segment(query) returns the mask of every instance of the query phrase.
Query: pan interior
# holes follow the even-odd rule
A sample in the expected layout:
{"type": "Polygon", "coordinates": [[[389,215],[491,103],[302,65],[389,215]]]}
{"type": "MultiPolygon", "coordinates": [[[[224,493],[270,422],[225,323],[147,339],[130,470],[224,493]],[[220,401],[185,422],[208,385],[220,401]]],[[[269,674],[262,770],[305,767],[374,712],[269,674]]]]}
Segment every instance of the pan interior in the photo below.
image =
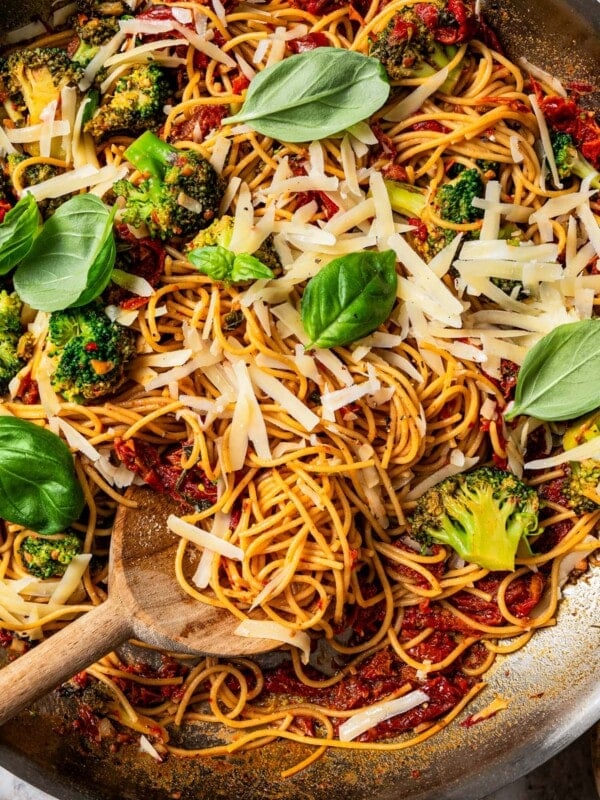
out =
{"type": "MultiPolygon", "coordinates": [[[[600,688],[596,680],[600,667],[600,572],[597,568],[573,586],[567,586],[557,626],[539,632],[525,648],[495,667],[488,686],[469,711],[486,706],[497,694],[510,702],[507,710],[481,724],[466,728],[455,724],[418,748],[392,753],[333,751],[296,777],[283,782],[279,777],[281,768],[299,761],[300,750],[287,743],[213,762],[173,759],[160,765],[140,753],[136,742],[122,747],[116,754],[105,748],[82,752],[81,738],[73,732],[74,704],[68,697],[53,695],[4,726],[0,732],[0,763],[19,776],[65,800],[159,800],[180,796],[186,800],[235,797],[239,800],[327,800],[365,800],[369,798],[415,800],[474,800],[523,775],[565,747],[600,717],[600,688]]],[[[586,95],[583,102],[600,109],[600,15],[597,0],[488,0],[482,4],[486,16],[513,59],[522,56],[565,81],[586,81],[599,89],[586,95]]],[[[48,12],[51,4],[42,0],[4,0],[0,20],[0,32],[24,25],[48,12]]],[[[210,742],[213,735],[200,727],[182,734],[189,741],[210,742]]]]}

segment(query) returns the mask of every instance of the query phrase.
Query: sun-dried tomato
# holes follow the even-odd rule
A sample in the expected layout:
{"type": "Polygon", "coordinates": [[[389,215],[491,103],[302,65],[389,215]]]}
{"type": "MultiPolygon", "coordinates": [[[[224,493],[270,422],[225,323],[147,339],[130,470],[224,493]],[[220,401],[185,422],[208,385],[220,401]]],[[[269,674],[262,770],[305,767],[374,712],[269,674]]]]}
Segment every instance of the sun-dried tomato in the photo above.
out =
{"type": "MultiPolygon", "coordinates": [[[[185,140],[190,140],[196,142],[202,142],[210,132],[220,127],[223,119],[227,113],[227,109],[225,105],[210,104],[201,106],[195,109],[187,119],[172,126],[169,138],[170,143],[185,140]]],[[[237,93],[249,84],[246,78],[246,84],[240,89],[233,87],[234,92],[237,93]]]]}
{"type": "Polygon", "coordinates": [[[306,52],[317,48],[330,46],[330,41],[324,33],[320,32],[314,32],[294,39],[289,42],[290,50],[295,54],[306,52]]]}
{"type": "MultiPolygon", "coordinates": [[[[117,266],[124,271],[145,279],[153,288],[157,286],[163,273],[166,255],[165,249],[161,243],[148,237],[138,239],[131,233],[126,225],[118,224],[116,229],[118,244],[117,266]]],[[[109,285],[105,296],[107,303],[120,306],[125,309],[132,310],[142,307],[148,303],[149,298],[134,294],[128,290],[118,286],[114,282],[109,285]]]]}

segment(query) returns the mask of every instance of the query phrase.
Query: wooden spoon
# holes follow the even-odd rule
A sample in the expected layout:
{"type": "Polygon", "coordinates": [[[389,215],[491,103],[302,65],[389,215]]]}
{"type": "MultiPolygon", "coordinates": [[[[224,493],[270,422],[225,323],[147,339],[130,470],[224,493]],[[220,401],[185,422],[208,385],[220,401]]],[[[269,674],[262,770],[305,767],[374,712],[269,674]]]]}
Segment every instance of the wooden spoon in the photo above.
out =
{"type": "Polygon", "coordinates": [[[175,579],[175,553],[179,538],[167,529],[167,514],[178,511],[173,501],[144,487],[134,487],[127,494],[139,504],[137,510],[119,506],[111,541],[109,568],[109,596],[106,602],[69,624],[0,671],[0,725],[40,697],[131,638],[172,651],[228,656],[255,654],[275,649],[281,644],[271,640],[238,637],[232,633],[240,621],[227,610],[198,602],[184,592],[175,579]]]}

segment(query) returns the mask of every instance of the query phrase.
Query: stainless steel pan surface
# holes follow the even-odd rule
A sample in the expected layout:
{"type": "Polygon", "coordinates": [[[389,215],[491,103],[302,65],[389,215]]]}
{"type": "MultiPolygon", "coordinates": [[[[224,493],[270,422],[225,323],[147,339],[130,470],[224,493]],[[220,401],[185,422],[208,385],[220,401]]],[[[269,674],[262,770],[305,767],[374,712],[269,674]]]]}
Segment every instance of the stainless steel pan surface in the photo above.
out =
{"type": "MultiPolygon", "coordinates": [[[[158,765],[133,744],[122,747],[116,754],[100,748],[86,750],[80,737],[70,731],[75,709],[68,698],[51,696],[0,729],[0,763],[21,777],[64,800],[146,800],[235,798],[239,800],[376,800],[475,800],[528,772],[558,752],[600,718],[600,571],[596,569],[574,585],[566,588],[557,626],[537,633],[529,645],[495,667],[487,689],[468,710],[486,706],[496,694],[510,701],[508,709],[483,723],[466,728],[456,723],[417,748],[394,753],[333,751],[294,778],[281,781],[281,766],[297,762],[300,751],[286,743],[216,761],[171,759],[158,765]]],[[[585,80],[599,89],[585,98],[587,103],[600,109],[600,3],[596,0],[487,0],[483,10],[511,56],[522,55],[561,78],[585,80]]],[[[51,5],[40,0],[3,0],[0,15],[0,31],[24,25],[51,5]]],[[[210,734],[195,734],[205,743],[210,734]]]]}

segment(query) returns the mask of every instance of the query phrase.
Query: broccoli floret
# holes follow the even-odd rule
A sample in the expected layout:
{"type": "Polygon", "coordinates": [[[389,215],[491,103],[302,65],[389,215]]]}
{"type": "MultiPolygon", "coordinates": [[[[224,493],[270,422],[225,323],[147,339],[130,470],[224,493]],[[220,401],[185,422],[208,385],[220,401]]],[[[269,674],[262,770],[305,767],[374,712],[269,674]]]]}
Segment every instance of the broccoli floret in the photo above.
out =
{"type": "MultiPolygon", "coordinates": [[[[473,198],[483,196],[484,182],[477,168],[463,170],[453,179],[441,185],[437,190],[432,203],[432,207],[440,218],[446,221],[458,224],[470,223],[482,218],[484,211],[472,205],[473,198]]],[[[386,180],[385,182],[392,209],[408,218],[422,219],[423,213],[427,205],[426,194],[416,187],[398,181],[386,180]]],[[[441,229],[428,224],[428,237],[431,241],[430,248],[435,252],[455,237],[456,231],[449,229],[441,229]]]]}
{"type": "MultiPolygon", "coordinates": [[[[398,80],[405,78],[423,78],[434,74],[446,66],[453,59],[457,52],[457,45],[472,38],[476,28],[475,18],[466,4],[460,4],[465,10],[464,20],[458,20],[446,0],[436,0],[427,4],[420,4],[403,8],[394,15],[373,44],[369,54],[381,61],[391,79],[398,80]]],[[[442,92],[451,94],[454,90],[462,72],[460,64],[451,70],[446,80],[440,88],[442,92]]]]}
{"type": "Polygon", "coordinates": [[[570,134],[562,132],[555,132],[552,136],[552,144],[553,152],[559,176],[561,179],[575,176],[582,179],[589,176],[593,176],[590,182],[590,186],[600,190],[600,174],[578,151],[570,134]]]}
{"type": "Polygon", "coordinates": [[[76,0],[77,10],[80,14],[84,14],[88,16],[109,17],[120,17],[127,13],[131,13],[131,11],[123,0],[76,0]]]}
{"type": "MultiPolygon", "coordinates": [[[[43,48],[20,49],[8,55],[0,79],[0,91],[6,112],[17,126],[39,124],[44,109],[53,101],[59,102],[62,89],[69,85],[76,85],[81,78],[82,72],[79,66],[71,62],[65,50],[58,48],[43,48]]],[[[38,144],[24,146],[33,155],[37,155],[38,144]]]]}
{"type": "MultiPolygon", "coordinates": [[[[205,247],[220,246],[229,249],[233,231],[233,217],[229,215],[224,215],[214,220],[208,227],[199,232],[186,246],[187,252],[205,247]]],[[[281,269],[282,265],[273,243],[273,238],[271,234],[253,254],[257,259],[274,272],[281,269]]]]}
{"type": "Polygon", "coordinates": [[[136,227],[146,225],[151,237],[165,240],[175,237],[188,237],[207,227],[216,217],[225,185],[210,163],[194,150],[179,149],[163,141],[151,131],[147,131],[127,148],[124,156],[146,176],[138,185],[126,180],[117,181],[114,186],[115,195],[124,201],[121,213],[121,220],[136,227]]]}
{"type": "Polygon", "coordinates": [[[412,532],[416,539],[427,546],[435,541],[449,546],[465,560],[491,570],[513,570],[515,556],[521,540],[537,532],[539,501],[537,493],[509,472],[493,467],[481,467],[468,472],[447,478],[427,491],[418,500],[411,522],[412,532]]]}
{"type": "Polygon", "coordinates": [[[126,364],[135,353],[135,340],[133,331],[110,320],[99,301],[86,306],[54,312],[50,315],[48,336],[49,340],[48,354],[53,361],[55,369],[51,377],[53,388],[69,402],[84,403],[114,393],[124,381],[126,364]]]}
{"type": "MultiPolygon", "coordinates": [[[[585,459],[581,461],[569,462],[566,479],[562,487],[562,492],[568,500],[568,505],[578,513],[596,510],[600,505],[600,493],[598,489],[600,482],[600,461],[593,459],[585,459]]],[[[595,412],[569,427],[563,437],[563,449],[567,451],[590,440],[600,436],[600,413],[595,412]]]]}
{"type": "Polygon", "coordinates": [[[31,574],[41,579],[62,576],[72,559],[82,551],[82,545],[80,540],[73,532],[48,536],[36,535],[30,535],[23,539],[19,551],[24,565],[31,574]]]}
{"type": "Polygon", "coordinates": [[[101,46],[110,40],[119,30],[118,18],[112,16],[100,17],[88,17],[80,13],[74,24],[74,30],[78,39],[77,48],[71,57],[72,61],[85,68],[96,55],[101,46]]]}
{"type": "MultiPolygon", "coordinates": [[[[24,186],[31,186],[45,181],[59,175],[65,171],[53,165],[46,163],[36,163],[28,166],[24,169],[21,176],[21,180],[24,186]]],[[[48,198],[38,201],[38,208],[43,219],[46,220],[64,203],[73,196],[74,192],[54,198],[48,198]]],[[[30,157],[30,156],[20,153],[12,153],[8,155],[6,160],[9,174],[11,177],[18,164],[30,157]]]]}
{"type": "Polygon", "coordinates": [[[30,334],[23,333],[21,321],[22,302],[16,293],[10,293],[5,290],[0,290],[0,393],[5,393],[10,382],[24,365],[31,352],[32,338],[30,334]]]}
{"type": "Polygon", "coordinates": [[[84,130],[92,135],[96,141],[101,141],[107,137],[120,134],[136,135],[146,130],[158,128],[164,119],[164,106],[170,93],[170,86],[165,70],[153,62],[145,65],[137,66],[117,80],[112,94],[107,101],[98,107],[92,117],[84,126],[84,130]]]}
{"type": "MultiPolygon", "coordinates": [[[[444,220],[458,224],[475,222],[483,217],[483,210],[471,205],[474,197],[482,197],[484,192],[484,185],[479,169],[464,169],[456,178],[441,185],[436,192],[434,203],[438,215],[444,220]]],[[[449,231],[453,235],[449,238],[454,238],[455,232],[449,231]]]]}

